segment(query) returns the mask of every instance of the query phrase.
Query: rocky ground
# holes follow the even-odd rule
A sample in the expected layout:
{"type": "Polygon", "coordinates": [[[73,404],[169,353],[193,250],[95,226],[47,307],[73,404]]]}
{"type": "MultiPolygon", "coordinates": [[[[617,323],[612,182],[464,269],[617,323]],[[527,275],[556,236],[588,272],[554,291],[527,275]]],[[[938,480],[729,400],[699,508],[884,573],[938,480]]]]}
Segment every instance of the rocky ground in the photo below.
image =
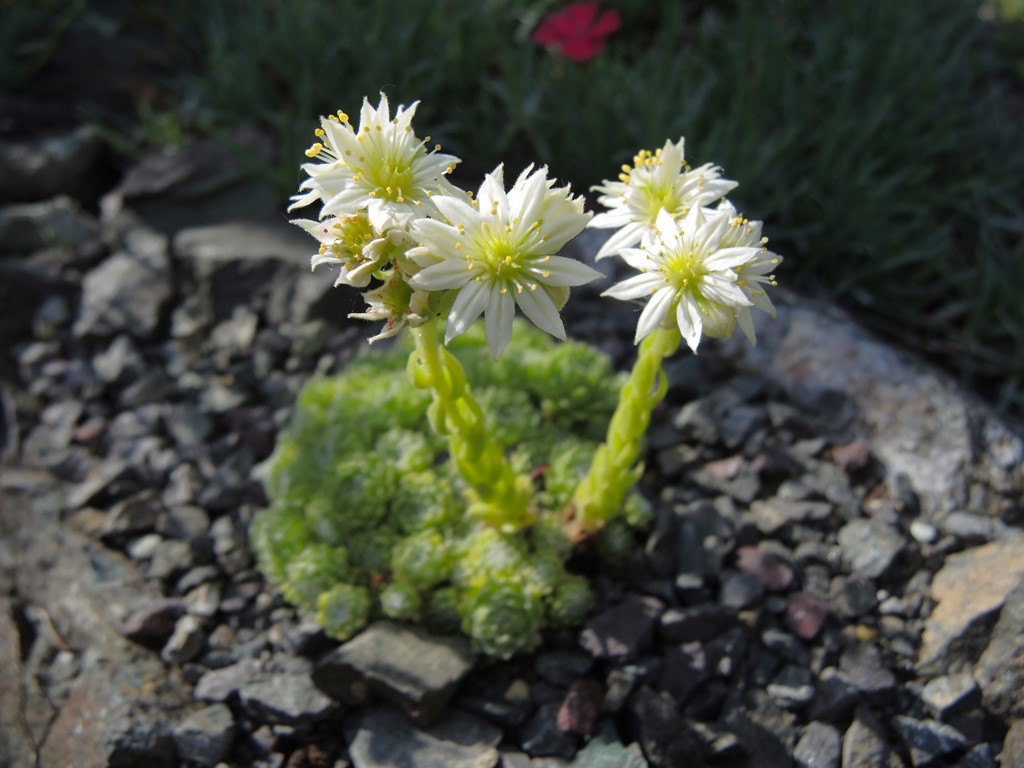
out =
{"type": "MultiPolygon", "coordinates": [[[[1024,766],[1024,446],[1019,435],[909,352],[881,344],[836,310],[783,293],[779,320],[760,323],[761,344],[705,342],[698,357],[682,355],[670,364],[670,394],[655,420],[644,490],[657,505],[656,522],[643,550],[620,573],[593,573],[599,603],[581,631],[551,634],[535,654],[497,663],[474,657],[463,639],[431,637],[412,627],[381,623],[341,646],[298,617],[254,568],[245,528],[265,499],[256,474],[304,381],[363,352],[368,327],[345,320],[357,301],[307,269],[311,246],[264,190],[247,184],[223,152],[207,144],[141,162],[102,197],[90,180],[110,175],[96,136],[82,129],[47,141],[0,145],[0,453],[0,764],[15,766],[152,766],[590,768],[699,766],[853,768],[1024,766]]],[[[626,364],[631,354],[632,311],[583,291],[570,304],[567,325],[626,364]]],[[[584,258],[597,249],[589,235],[576,246],[584,258]]]]}

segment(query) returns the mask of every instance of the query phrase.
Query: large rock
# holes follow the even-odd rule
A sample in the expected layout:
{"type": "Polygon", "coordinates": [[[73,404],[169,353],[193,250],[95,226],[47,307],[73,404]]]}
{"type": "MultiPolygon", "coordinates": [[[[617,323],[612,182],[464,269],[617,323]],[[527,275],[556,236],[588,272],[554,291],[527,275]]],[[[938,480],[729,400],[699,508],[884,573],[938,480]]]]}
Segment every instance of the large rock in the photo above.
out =
{"type": "Polygon", "coordinates": [[[0,255],[28,255],[44,249],[55,248],[73,250],[85,244],[92,245],[99,237],[98,223],[73,199],[61,196],[49,201],[6,206],[0,210],[0,255]]]}
{"type": "Polygon", "coordinates": [[[912,352],[883,343],[858,326],[843,311],[781,291],[772,294],[779,308],[777,320],[758,324],[758,346],[751,347],[740,335],[722,343],[726,354],[742,369],[755,369],[782,388],[797,403],[829,391],[842,393],[857,407],[862,433],[870,435],[872,448],[892,474],[905,474],[921,499],[924,515],[936,517],[965,508],[972,491],[985,502],[989,515],[998,512],[1000,496],[1019,499],[1024,490],[1024,443],[986,408],[965,395],[950,377],[923,363],[912,352]],[[971,489],[972,477],[980,478],[979,488],[971,489]]]}
{"type": "Polygon", "coordinates": [[[82,126],[69,132],[40,139],[36,137],[30,141],[0,142],[0,202],[29,201],[43,200],[61,194],[66,194],[80,199],[92,197],[98,192],[96,170],[102,156],[102,142],[92,126],[82,126]]]}
{"type": "Polygon", "coordinates": [[[1024,577],[1024,535],[970,549],[950,556],[932,582],[931,593],[936,605],[926,623],[918,658],[918,670],[924,674],[935,675],[968,671],[988,645],[999,613],[1011,592],[1024,577]]]}
{"type": "Polygon", "coordinates": [[[1022,578],[1006,599],[988,645],[975,667],[974,676],[982,690],[984,704],[986,709],[1008,720],[1024,719],[1024,578],[1022,578]]]}
{"type": "Polygon", "coordinates": [[[500,756],[496,747],[501,738],[501,730],[486,721],[455,710],[448,713],[444,719],[428,729],[420,730],[398,710],[383,706],[357,712],[345,719],[344,726],[353,768],[391,768],[395,766],[415,766],[419,768],[495,768],[500,756]]]}
{"type": "MultiPolygon", "coordinates": [[[[170,768],[177,763],[169,724],[181,718],[192,701],[188,687],[175,672],[168,671],[156,656],[118,635],[118,628],[132,609],[160,597],[154,586],[143,581],[132,562],[33,509],[27,497],[7,492],[0,499],[0,563],[9,563],[13,590],[21,612],[34,626],[34,631],[22,635],[12,632],[8,602],[0,625],[0,666],[5,692],[0,710],[0,764],[21,765],[32,764],[90,768],[98,765],[170,768]],[[32,660],[51,658],[68,671],[60,685],[39,689],[40,672],[54,671],[35,667],[32,660]],[[19,655],[16,650],[28,640],[32,646],[19,655]]],[[[59,677],[50,673],[41,679],[59,677]]]]}
{"type": "Polygon", "coordinates": [[[161,320],[164,307],[172,295],[172,279],[171,266],[166,236],[147,230],[135,229],[125,239],[125,250],[115,253],[84,276],[82,303],[74,331],[77,336],[99,335],[109,336],[125,333],[138,338],[147,338],[153,334],[161,320]]]}
{"type": "Polygon", "coordinates": [[[343,321],[348,311],[357,311],[359,302],[350,294],[347,301],[342,301],[341,292],[334,291],[332,275],[322,270],[315,274],[310,271],[310,259],[316,249],[316,242],[300,230],[277,217],[240,220],[183,229],[174,238],[174,249],[207,295],[211,306],[206,308],[217,322],[230,318],[236,307],[243,306],[263,311],[270,325],[299,324],[315,319],[343,321]]]}
{"type": "Polygon", "coordinates": [[[317,665],[312,678],[322,690],[343,703],[355,703],[364,699],[369,692],[376,693],[400,706],[421,724],[429,724],[440,716],[461,680],[472,668],[474,659],[468,643],[464,637],[434,637],[418,627],[383,621],[375,623],[352,640],[324,656],[317,665]]]}

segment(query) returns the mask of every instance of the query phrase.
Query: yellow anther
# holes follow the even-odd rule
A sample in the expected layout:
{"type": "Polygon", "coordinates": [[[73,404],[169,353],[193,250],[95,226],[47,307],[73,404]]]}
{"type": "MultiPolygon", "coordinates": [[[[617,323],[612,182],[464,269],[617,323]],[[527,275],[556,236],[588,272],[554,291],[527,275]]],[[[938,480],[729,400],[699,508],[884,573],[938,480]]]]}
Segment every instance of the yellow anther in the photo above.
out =
{"type": "Polygon", "coordinates": [[[546,278],[550,276],[550,271],[548,270],[543,270],[542,272],[542,276],[546,278]]]}
{"type": "Polygon", "coordinates": [[[348,122],[349,118],[347,114],[341,110],[337,110],[337,115],[341,122],[348,122]]]}
{"type": "Polygon", "coordinates": [[[535,283],[531,283],[530,285],[530,289],[531,291],[535,291],[537,288],[537,284],[535,283]]]}
{"type": "Polygon", "coordinates": [[[317,156],[323,149],[323,145],[318,142],[313,144],[310,148],[305,151],[306,156],[311,158],[317,156]]]}
{"type": "Polygon", "coordinates": [[[330,115],[329,118],[332,121],[336,123],[339,122],[338,116],[334,115],[330,115]]]}
{"type": "Polygon", "coordinates": [[[436,151],[440,151],[442,148],[441,144],[438,143],[434,145],[434,150],[436,151]]]}
{"type": "Polygon", "coordinates": [[[381,125],[378,124],[374,126],[377,131],[381,133],[382,129],[381,125]]]}
{"type": "Polygon", "coordinates": [[[323,138],[326,134],[326,132],[321,128],[316,128],[314,132],[316,136],[323,138]]]}

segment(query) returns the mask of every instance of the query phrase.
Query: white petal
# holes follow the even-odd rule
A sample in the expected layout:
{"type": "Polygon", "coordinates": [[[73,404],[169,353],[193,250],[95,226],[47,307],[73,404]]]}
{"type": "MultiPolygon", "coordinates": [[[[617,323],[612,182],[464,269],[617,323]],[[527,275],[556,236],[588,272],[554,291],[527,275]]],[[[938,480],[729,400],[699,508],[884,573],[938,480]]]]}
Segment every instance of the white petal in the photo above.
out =
{"type": "Polygon", "coordinates": [[[664,279],[660,274],[651,272],[634,276],[619,283],[604,291],[601,295],[623,300],[628,300],[648,297],[654,292],[664,287],[664,279]]]}
{"type": "Polygon", "coordinates": [[[445,343],[465,332],[486,308],[489,294],[487,282],[473,280],[466,284],[458,293],[449,315],[446,330],[445,343]]]}
{"type": "Polygon", "coordinates": [[[742,307],[737,312],[737,319],[738,323],[751,345],[756,345],[756,339],[754,326],[750,309],[746,307],[742,307]]]}
{"type": "Polygon", "coordinates": [[[491,284],[487,304],[485,319],[485,328],[487,340],[493,357],[497,358],[503,350],[511,338],[513,321],[515,312],[515,304],[508,290],[503,291],[500,284],[491,284]]]}
{"type": "Polygon", "coordinates": [[[676,318],[679,329],[691,350],[696,353],[700,339],[703,325],[699,309],[689,294],[684,294],[676,309],[676,318]]]}
{"type": "Polygon", "coordinates": [[[636,222],[632,222],[622,227],[609,238],[599,250],[596,256],[597,260],[615,255],[621,250],[635,245],[640,242],[645,228],[643,224],[636,222]]]}
{"type": "Polygon", "coordinates": [[[719,304],[736,307],[741,306],[750,306],[752,303],[745,293],[734,283],[713,275],[707,275],[702,282],[700,289],[700,293],[709,300],[719,304]]]}
{"type": "Polygon", "coordinates": [[[746,265],[757,256],[758,249],[749,247],[731,247],[717,250],[704,260],[705,268],[712,270],[732,269],[736,267],[746,265]]]}
{"type": "Polygon", "coordinates": [[[500,163],[491,173],[485,175],[485,178],[479,189],[477,196],[480,214],[489,214],[493,207],[497,209],[497,219],[504,222],[509,220],[507,196],[504,189],[503,174],[503,167],[500,163]]]}
{"type": "Polygon", "coordinates": [[[515,300],[528,319],[541,329],[561,340],[566,338],[564,327],[556,307],[550,296],[542,289],[531,290],[525,290],[515,295],[515,300]]]}
{"type": "Polygon", "coordinates": [[[674,291],[670,286],[665,286],[654,293],[650,300],[641,312],[634,341],[637,343],[663,324],[669,313],[674,299],[674,291]]]}
{"type": "Polygon", "coordinates": [[[644,271],[648,269],[656,269],[656,264],[652,261],[650,252],[644,249],[627,248],[620,251],[618,255],[631,267],[639,271],[644,271]]]}
{"type": "Polygon", "coordinates": [[[618,207],[597,214],[588,222],[587,227],[596,229],[613,228],[618,228],[630,222],[631,215],[627,207],[618,207]]]}
{"type": "Polygon", "coordinates": [[[529,273],[538,281],[544,284],[554,286],[579,286],[604,276],[603,274],[576,260],[557,256],[553,256],[547,261],[537,261],[534,266],[528,267],[525,271],[529,273]],[[549,272],[545,277],[543,272],[549,272]]]}
{"type": "Polygon", "coordinates": [[[470,269],[466,261],[455,259],[449,259],[424,268],[409,279],[409,284],[416,288],[430,291],[460,288],[473,278],[477,270],[470,269]]]}
{"type": "MultiPolygon", "coordinates": [[[[670,212],[663,208],[658,211],[655,223],[656,227],[663,242],[667,243],[679,237],[680,233],[681,227],[670,212]]],[[[686,226],[689,226],[689,217],[687,217],[687,225],[681,228],[685,230],[686,226]]]]}
{"type": "Polygon", "coordinates": [[[467,198],[445,195],[435,195],[430,199],[444,217],[449,220],[452,225],[457,225],[461,224],[465,227],[478,226],[480,221],[480,214],[467,202],[467,198]]]}

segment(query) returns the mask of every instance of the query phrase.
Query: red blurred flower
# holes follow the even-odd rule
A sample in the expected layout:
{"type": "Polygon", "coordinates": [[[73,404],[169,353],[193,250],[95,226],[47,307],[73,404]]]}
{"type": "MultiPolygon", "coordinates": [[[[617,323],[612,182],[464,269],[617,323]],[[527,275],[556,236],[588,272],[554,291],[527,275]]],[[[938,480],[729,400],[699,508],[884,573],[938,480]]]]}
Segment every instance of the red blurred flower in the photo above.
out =
{"type": "Polygon", "coordinates": [[[556,47],[565,58],[578,62],[584,62],[594,58],[603,48],[608,37],[621,27],[621,19],[619,13],[612,8],[598,15],[598,0],[573,3],[547,17],[536,29],[531,37],[536,44],[556,47]]]}

